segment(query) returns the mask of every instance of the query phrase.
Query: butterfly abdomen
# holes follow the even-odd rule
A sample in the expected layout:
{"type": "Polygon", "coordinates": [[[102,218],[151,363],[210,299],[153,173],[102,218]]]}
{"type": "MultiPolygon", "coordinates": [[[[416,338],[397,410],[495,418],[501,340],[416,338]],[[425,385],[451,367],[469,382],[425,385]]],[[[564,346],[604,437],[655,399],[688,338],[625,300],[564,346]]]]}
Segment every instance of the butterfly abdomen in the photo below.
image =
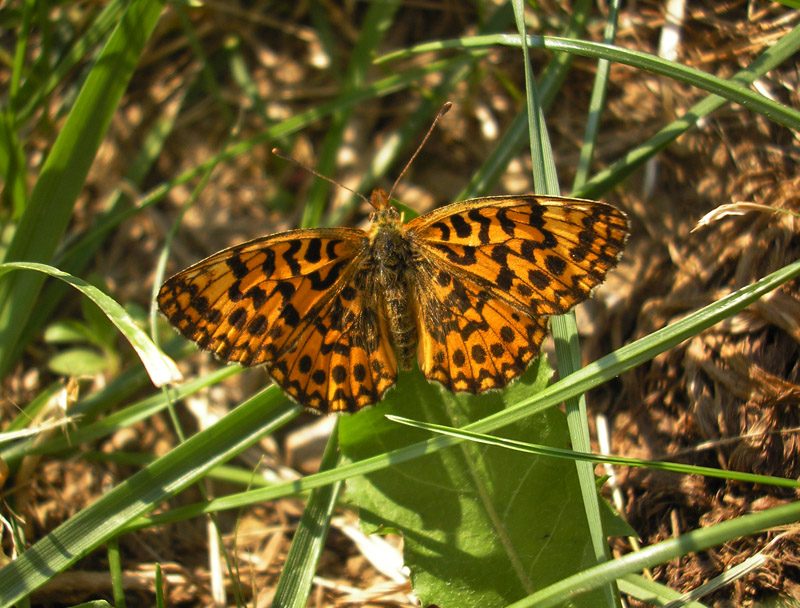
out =
{"type": "Polygon", "coordinates": [[[411,275],[413,271],[414,258],[412,245],[400,227],[399,224],[388,223],[379,226],[372,237],[370,257],[375,273],[377,296],[382,303],[398,365],[402,369],[410,369],[416,356],[416,349],[418,337],[414,311],[411,304],[411,275]]]}

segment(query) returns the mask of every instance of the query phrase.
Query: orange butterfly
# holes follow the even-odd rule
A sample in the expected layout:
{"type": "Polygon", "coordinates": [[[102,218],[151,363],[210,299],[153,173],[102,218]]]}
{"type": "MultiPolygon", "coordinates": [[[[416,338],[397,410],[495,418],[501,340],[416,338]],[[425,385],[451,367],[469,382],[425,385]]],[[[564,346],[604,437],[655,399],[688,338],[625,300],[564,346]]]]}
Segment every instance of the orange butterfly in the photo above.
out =
{"type": "Polygon", "coordinates": [[[344,227],[289,231],[253,240],[221,251],[169,278],[161,288],[157,300],[162,311],[184,336],[224,359],[248,366],[264,364],[273,380],[299,404],[322,411],[354,411],[379,401],[396,380],[398,369],[409,369],[416,358],[425,377],[439,382],[450,390],[477,393],[502,387],[522,374],[546,337],[547,315],[562,314],[587,297],[617,262],[628,234],[627,216],[609,204],[577,199],[534,195],[483,197],[450,204],[404,223],[385,190],[375,189],[369,201],[373,208],[370,231],[344,227]]]}

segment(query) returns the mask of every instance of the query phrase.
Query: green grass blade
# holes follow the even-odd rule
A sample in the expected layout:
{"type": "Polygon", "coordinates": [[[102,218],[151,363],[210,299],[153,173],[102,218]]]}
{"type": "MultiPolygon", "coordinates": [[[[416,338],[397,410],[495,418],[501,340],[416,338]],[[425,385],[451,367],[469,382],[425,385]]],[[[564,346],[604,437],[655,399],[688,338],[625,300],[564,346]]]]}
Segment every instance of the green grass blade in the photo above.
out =
{"type": "MultiPolygon", "coordinates": [[[[311,582],[326,538],[334,508],[341,488],[341,482],[314,491],[310,496],[295,534],[286,564],[279,580],[273,605],[299,608],[307,605],[312,586],[311,582]]],[[[344,78],[341,96],[347,96],[350,92],[359,88],[365,80],[376,48],[392,23],[400,2],[394,1],[371,3],[361,25],[359,37],[354,47],[344,78]]],[[[322,146],[318,171],[325,176],[333,174],[345,129],[350,119],[350,107],[335,112],[322,146]]],[[[324,180],[317,179],[311,187],[301,222],[301,227],[318,226],[322,218],[331,185],[324,180]]],[[[329,437],[322,469],[334,466],[338,456],[337,432],[329,437]]]]}
{"type": "Polygon", "coordinates": [[[145,332],[139,328],[124,308],[96,287],[83,280],[45,264],[18,262],[13,262],[0,265],[0,277],[13,270],[30,270],[57,278],[72,286],[89,298],[98,306],[128,340],[141,360],[155,386],[163,386],[170,383],[178,382],[183,378],[175,363],[152,342],[145,332]]]}
{"type": "MultiPolygon", "coordinates": [[[[609,78],[611,62],[607,59],[598,59],[596,73],[589,105],[589,112],[572,190],[583,184],[588,177],[594,152],[596,141],[600,126],[600,121],[605,104],[606,95],[609,78]]],[[[609,15],[604,32],[604,44],[613,44],[616,34],[620,0],[612,0],[609,6],[609,15]]]]}
{"type": "MultiPolygon", "coordinates": [[[[397,0],[385,0],[381,2],[370,3],[366,14],[360,28],[360,35],[352,52],[352,56],[346,72],[340,97],[347,97],[362,87],[366,79],[367,70],[371,65],[374,51],[393,21],[394,15],[399,7],[397,0]]],[[[322,175],[331,176],[335,173],[336,159],[353,106],[347,105],[334,113],[320,151],[317,169],[322,175]]],[[[310,188],[301,222],[303,228],[319,226],[322,220],[331,185],[324,180],[316,179],[310,188]]]]}
{"type": "MultiPolygon", "coordinates": [[[[26,207],[28,195],[25,180],[27,164],[24,149],[15,128],[13,115],[8,111],[0,112],[0,173],[3,177],[4,185],[0,202],[0,216],[3,220],[20,218],[26,207]]],[[[0,251],[0,261],[4,256],[4,252],[0,251]]]]}
{"type": "MultiPolygon", "coordinates": [[[[525,134],[529,132],[526,113],[521,111],[514,119],[483,164],[472,176],[469,182],[456,198],[457,201],[485,194],[499,178],[512,158],[519,154],[525,134]]],[[[568,53],[553,58],[547,67],[539,83],[540,103],[545,111],[549,108],[567,74],[571,64],[571,57],[568,53]]],[[[583,8],[588,2],[582,0],[576,4],[566,31],[569,36],[579,36],[585,25],[583,8]]],[[[387,56],[376,61],[383,60],[387,56]]]]}
{"type": "Polygon", "coordinates": [[[151,510],[203,476],[213,467],[229,459],[251,445],[264,435],[281,426],[296,416],[300,410],[298,406],[286,407],[286,400],[278,391],[267,389],[249,399],[216,424],[197,434],[105,494],[98,500],[58,527],[0,570],[0,607],[9,606],[26,596],[46,582],[56,573],[64,570],[118,534],[126,523],[151,510]]]}
{"type": "Polygon", "coordinates": [[[387,418],[399,423],[441,434],[466,440],[532,454],[587,462],[646,468],[681,474],[691,474],[743,482],[795,489],[800,488],[799,480],[727,470],[663,461],[655,461],[592,453],[559,448],[473,432],[423,421],[409,419],[399,416],[387,415],[387,418]]]}
{"type": "MultiPolygon", "coordinates": [[[[273,599],[273,605],[289,608],[303,608],[307,605],[317,564],[324,548],[330,524],[343,483],[340,481],[327,486],[315,489],[310,496],[294,537],[273,599]]],[[[334,426],[321,463],[320,470],[330,470],[335,467],[339,457],[338,432],[334,426]]]]}
{"type": "Polygon", "coordinates": [[[689,552],[697,552],[711,547],[720,545],[733,539],[753,534],[777,526],[796,523],[800,518],[800,502],[794,502],[755,513],[749,514],[711,526],[693,531],[602,564],[567,578],[507,607],[510,608],[545,608],[562,605],[565,601],[575,598],[589,590],[623,576],[685,555],[689,552]]]}
{"type": "MultiPolygon", "coordinates": [[[[65,434],[51,437],[46,443],[38,444],[31,441],[24,441],[0,450],[0,456],[13,468],[22,457],[39,454],[57,454],[64,451],[74,450],[76,446],[105,437],[122,428],[128,427],[167,408],[169,404],[168,396],[160,391],[155,394],[145,398],[98,420],[90,423],[85,422],[78,428],[65,434]]],[[[169,396],[173,399],[179,399],[220,382],[240,372],[238,366],[227,366],[206,375],[194,379],[175,388],[169,396]]],[[[72,415],[79,416],[95,404],[92,396],[77,404],[71,411],[72,415]]]]}
{"type": "MultiPolygon", "coordinates": [[[[543,112],[532,71],[527,43],[522,2],[516,0],[514,4],[523,55],[526,88],[528,124],[535,191],[556,196],[560,194],[556,167],[543,112]]],[[[593,466],[587,462],[576,461],[575,464],[595,560],[599,563],[608,559],[608,549],[603,528],[593,466]]],[[[559,374],[563,378],[580,368],[581,355],[574,313],[569,313],[551,318],[550,324],[556,347],[556,357],[559,374]]],[[[576,450],[589,451],[590,444],[585,396],[581,395],[566,400],[565,404],[571,443],[576,450]]],[[[602,589],[602,597],[583,598],[583,601],[610,606],[619,605],[618,593],[612,584],[602,589]]]]}
{"type": "MultiPolygon", "coordinates": [[[[800,111],[774,101],[751,90],[747,85],[751,80],[744,74],[740,73],[729,79],[723,79],[702,71],[646,53],[606,44],[551,36],[528,36],[528,46],[554,51],[565,52],[595,59],[605,59],[671,78],[713,93],[763,115],[773,121],[795,130],[800,129],[800,111]]],[[[520,47],[522,41],[518,35],[505,34],[477,36],[423,44],[382,56],[375,63],[382,63],[420,53],[439,50],[456,49],[471,50],[499,45],[504,46],[520,47]]],[[[789,58],[800,46],[800,26],[797,26],[772,47],[765,51],[761,58],[770,57],[774,66],[789,58]],[[777,64],[773,63],[778,57],[782,57],[777,64]],[[784,48],[775,48],[782,43],[784,48]],[[795,49],[787,55],[788,49],[795,49]]]]}
{"type": "MultiPolygon", "coordinates": [[[[648,605],[662,606],[668,602],[676,600],[681,597],[681,593],[666,586],[658,583],[641,575],[628,574],[619,578],[617,582],[620,589],[623,593],[640,600],[648,605]]],[[[695,601],[682,604],[682,608],[710,608],[710,606],[695,601]]]]}
{"type": "Polygon", "coordinates": [[[45,54],[33,65],[26,81],[19,89],[19,94],[15,96],[14,103],[17,110],[15,114],[18,125],[24,124],[40,107],[48,95],[61,83],[65,82],[67,75],[77,67],[87,56],[109,33],[118,22],[123,11],[128,3],[127,0],[113,0],[104,7],[86,30],[80,32],[74,43],[55,65],[48,65],[49,57],[45,54]]]}
{"type": "MultiPolygon", "coordinates": [[[[139,56],[158,20],[163,4],[156,0],[144,0],[131,4],[91,70],[65,123],[48,155],[5,258],[14,261],[49,261],[64,233],[71,216],[73,207],[98,148],[135,67],[139,56]]],[[[13,365],[21,349],[20,337],[45,278],[38,274],[17,274],[6,276],[0,283],[0,377],[4,376],[13,365]]]]}
{"type": "MultiPolygon", "coordinates": [[[[608,190],[634,171],[706,116],[725,105],[728,99],[723,95],[712,94],[695,104],[680,118],[669,124],[607,168],[599,172],[574,193],[575,196],[592,198],[608,190]]],[[[800,49],[800,25],[764,51],[751,65],[734,75],[731,80],[743,86],[750,84],[785,61],[791,59],[800,49]]]]}

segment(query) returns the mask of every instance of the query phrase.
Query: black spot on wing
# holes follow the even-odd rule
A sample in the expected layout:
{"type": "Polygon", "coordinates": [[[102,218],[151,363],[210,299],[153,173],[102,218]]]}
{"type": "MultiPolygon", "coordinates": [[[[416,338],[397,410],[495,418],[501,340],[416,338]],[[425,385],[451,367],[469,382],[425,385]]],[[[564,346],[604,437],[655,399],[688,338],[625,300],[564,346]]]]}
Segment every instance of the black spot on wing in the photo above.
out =
{"type": "Polygon", "coordinates": [[[315,263],[320,261],[321,257],[321,247],[322,243],[321,239],[317,238],[313,238],[308,240],[306,250],[304,256],[304,260],[311,263],[315,263]]]}

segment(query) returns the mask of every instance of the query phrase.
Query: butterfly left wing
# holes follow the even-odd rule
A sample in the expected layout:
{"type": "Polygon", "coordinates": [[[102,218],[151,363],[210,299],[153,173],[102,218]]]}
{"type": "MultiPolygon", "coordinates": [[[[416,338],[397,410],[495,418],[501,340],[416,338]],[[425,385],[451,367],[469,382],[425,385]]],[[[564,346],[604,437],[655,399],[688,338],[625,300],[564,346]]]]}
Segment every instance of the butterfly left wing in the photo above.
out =
{"type": "Polygon", "coordinates": [[[354,409],[375,401],[395,382],[396,364],[379,317],[355,280],[367,237],[362,230],[338,228],[291,231],[258,239],[219,252],[168,279],[159,291],[158,304],[162,311],[184,336],[228,361],[235,361],[247,366],[265,364],[272,378],[300,404],[326,411],[354,409]]]}
{"type": "Polygon", "coordinates": [[[564,313],[588,296],[617,262],[629,230],[626,215],[608,204],[585,200],[531,195],[490,197],[455,203],[419,217],[406,224],[406,230],[422,257],[419,275],[427,275],[431,290],[419,285],[419,363],[424,375],[456,390],[478,392],[502,386],[522,372],[539,347],[546,331],[546,316],[564,313]]]}

